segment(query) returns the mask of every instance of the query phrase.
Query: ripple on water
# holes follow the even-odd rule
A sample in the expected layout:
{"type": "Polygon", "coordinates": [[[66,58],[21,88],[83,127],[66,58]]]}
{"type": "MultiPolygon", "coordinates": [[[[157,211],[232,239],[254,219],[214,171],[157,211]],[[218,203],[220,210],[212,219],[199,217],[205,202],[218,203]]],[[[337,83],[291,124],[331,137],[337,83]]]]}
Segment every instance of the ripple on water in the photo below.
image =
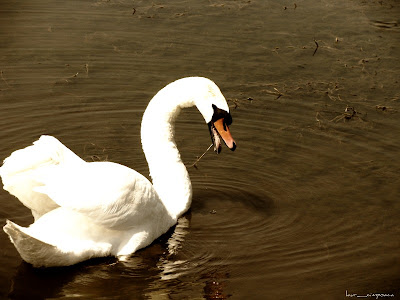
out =
{"type": "MultiPolygon", "coordinates": [[[[211,180],[207,177],[194,177],[194,197],[191,211],[184,218],[184,222],[177,226],[169,241],[179,236],[179,247],[164,260],[161,260],[161,268],[165,274],[162,279],[178,279],[184,281],[189,278],[196,278],[200,281],[217,270],[222,270],[222,273],[235,274],[235,280],[267,280],[277,283],[281,280],[288,280],[286,276],[301,276],[309,279],[324,276],[330,272],[342,272],[348,268],[348,263],[354,256],[367,254],[371,247],[365,240],[374,241],[380,229],[372,223],[367,223],[361,218],[354,218],[354,214],[346,214],[344,207],[338,215],[336,208],[329,205],[322,207],[315,205],[309,205],[309,198],[301,202],[290,197],[286,198],[287,194],[282,192],[281,197],[277,191],[249,184],[245,177],[223,180],[211,180]]],[[[324,199],[319,205],[326,205],[324,199]]]]}

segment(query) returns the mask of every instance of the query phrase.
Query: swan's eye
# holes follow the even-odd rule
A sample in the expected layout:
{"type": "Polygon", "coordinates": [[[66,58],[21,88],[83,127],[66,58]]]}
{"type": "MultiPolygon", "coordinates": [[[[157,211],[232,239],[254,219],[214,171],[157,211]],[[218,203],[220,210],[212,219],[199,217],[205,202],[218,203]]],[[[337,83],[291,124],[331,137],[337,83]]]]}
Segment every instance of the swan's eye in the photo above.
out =
{"type": "Polygon", "coordinates": [[[229,112],[226,111],[217,107],[217,106],[213,104],[212,106],[214,110],[214,113],[212,118],[212,122],[216,122],[215,121],[220,119],[224,119],[224,130],[226,125],[229,126],[232,124],[232,118],[229,112]]]}
{"type": "Polygon", "coordinates": [[[232,123],[232,118],[230,114],[231,113],[227,113],[226,117],[224,117],[225,123],[226,125],[230,126],[232,123]]]}

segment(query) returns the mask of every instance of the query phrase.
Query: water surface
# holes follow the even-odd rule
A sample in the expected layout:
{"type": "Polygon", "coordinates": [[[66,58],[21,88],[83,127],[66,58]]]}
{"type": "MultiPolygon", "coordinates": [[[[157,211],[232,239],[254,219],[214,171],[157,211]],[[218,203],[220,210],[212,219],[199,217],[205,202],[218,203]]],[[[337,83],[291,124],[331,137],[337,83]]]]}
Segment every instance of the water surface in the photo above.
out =
{"type": "MultiPolygon", "coordinates": [[[[53,135],[86,160],[110,160],[129,166],[147,176],[148,171],[140,143],[140,120],[147,103],[160,88],[178,78],[196,75],[209,77],[217,83],[229,101],[234,121],[230,129],[239,146],[233,154],[226,149],[218,156],[210,152],[198,163],[198,170],[190,166],[210,145],[208,129],[195,109],[187,109],[177,121],[177,141],[194,186],[193,208],[168,233],[124,262],[110,258],[95,260],[69,268],[38,270],[23,262],[5,234],[0,232],[0,298],[37,299],[75,297],[85,299],[343,299],[348,294],[388,293],[400,297],[399,181],[400,111],[400,5],[395,1],[352,0],[288,1],[273,0],[135,1],[18,1],[0,2],[0,158],[4,159],[13,151],[28,145],[42,134],[53,135]]],[[[5,191],[0,191],[0,224],[8,218],[21,225],[29,225],[32,219],[29,211],[5,191]]]]}

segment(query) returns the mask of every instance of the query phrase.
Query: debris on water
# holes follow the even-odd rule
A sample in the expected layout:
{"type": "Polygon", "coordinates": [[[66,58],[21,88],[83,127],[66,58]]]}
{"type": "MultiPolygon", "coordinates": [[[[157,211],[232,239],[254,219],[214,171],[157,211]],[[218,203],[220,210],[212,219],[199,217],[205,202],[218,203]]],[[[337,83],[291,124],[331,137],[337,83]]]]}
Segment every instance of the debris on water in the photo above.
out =
{"type": "Polygon", "coordinates": [[[11,88],[7,81],[4,77],[3,75],[3,71],[1,69],[0,73],[2,81],[6,84],[7,88],[11,88]]]}
{"type": "Polygon", "coordinates": [[[269,90],[265,90],[265,92],[269,94],[275,95],[278,97],[274,100],[276,100],[282,97],[283,96],[284,96],[286,95],[275,87],[273,87],[273,89],[274,91],[269,90]]]}
{"type": "Polygon", "coordinates": [[[227,99],[228,103],[233,103],[233,105],[230,105],[231,108],[236,109],[240,106],[240,103],[244,101],[248,101],[252,102],[254,99],[252,97],[248,97],[244,99],[227,99]]]}
{"type": "Polygon", "coordinates": [[[319,47],[319,44],[318,43],[315,39],[314,37],[314,42],[316,45],[316,47],[314,51],[313,56],[315,55],[319,47]]]}
{"type": "Polygon", "coordinates": [[[331,120],[331,122],[333,121],[337,122],[341,120],[350,120],[354,118],[359,113],[353,108],[355,107],[350,106],[346,106],[346,107],[343,113],[331,120]]]}
{"type": "Polygon", "coordinates": [[[393,107],[384,105],[377,105],[375,106],[376,110],[381,110],[383,112],[396,112],[396,111],[393,107]]]}
{"type": "Polygon", "coordinates": [[[357,112],[355,111],[354,107],[347,106],[345,109],[344,116],[344,118],[350,120],[348,119],[352,119],[355,116],[357,112]]]}
{"type": "Polygon", "coordinates": [[[217,211],[213,209],[213,210],[210,211],[210,214],[216,214],[217,212],[217,211]]]}
{"type": "Polygon", "coordinates": [[[235,109],[240,105],[238,104],[239,100],[237,99],[227,99],[228,103],[231,102],[233,102],[234,106],[229,106],[232,107],[234,108],[232,109],[235,109]]]}

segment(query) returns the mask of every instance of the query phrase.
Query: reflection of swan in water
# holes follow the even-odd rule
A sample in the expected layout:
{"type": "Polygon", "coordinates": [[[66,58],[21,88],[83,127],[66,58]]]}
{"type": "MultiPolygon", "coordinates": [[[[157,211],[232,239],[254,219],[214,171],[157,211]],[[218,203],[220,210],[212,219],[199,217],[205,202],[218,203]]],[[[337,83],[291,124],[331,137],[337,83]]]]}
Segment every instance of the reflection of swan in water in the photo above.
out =
{"type": "Polygon", "coordinates": [[[182,266],[187,262],[186,260],[176,259],[176,257],[179,253],[179,251],[182,247],[189,228],[190,223],[189,219],[191,215],[185,215],[179,219],[170,238],[166,242],[166,246],[164,254],[162,255],[157,263],[157,267],[159,271],[159,280],[155,280],[149,285],[148,290],[145,295],[148,299],[160,300],[167,299],[165,300],[171,299],[169,295],[172,293],[171,288],[168,283],[172,280],[179,278],[181,275],[180,271],[182,266]]]}
{"type": "Polygon", "coordinates": [[[189,222],[188,218],[185,216],[179,219],[174,231],[170,238],[168,239],[167,244],[168,255],[165,257],[161,257],[158,266],[161,271],[161,280],[168,280],[176,278],[180,276],[179,272],[176,273],[177,269],[181,269],[184,264],[185,266],[186,260],[171,260],[168,258],[172,258],[177,255],[181,247],[185,237],[188,232],[189,222]]]}
{"type": "MultiPolygon", "coordinates": [[[[176,282],[182,283],[185,279],[183,277],[188,274],[196,274],[196,275],[190,278],[196,278],[196,281],[190,283],[192,290],[196,286],[198,291],[206,299],[228,299],[231,295],[225,293],[226,286],[225,281],[229,276],[228,272],[223,272],[219,266],[217,271],[210,267],[208,272],[204,274],[197,274],[196,272],[196,264],[191,257],[187,260],[183,258],[184,256],[179,253],[185,241],[185,236],[189,233],[190,219],[191,214],[187,214],[179,219],[173,233],[166,243],[166,250],[165,254],[161,256],[157,266],[160,271],[160,280],[153,282],[149,287],[150,291],[145,294],[147,298],[156,300],[171,299],[170,294],[176,292],[171,286],[175,286],[176,282]]],[[[196,298],[193,291],[191,291],[190,297],[196,298]]]]}
{"type": "Polygon", "coordinates": [[[134,170],[118,164],[109,162],[97,162],[87,163],[53,137],[43,136],[31,146],[14,152],[0,169],[0,173],[5,189],[17,197],[26,206],[32,210],[35,222],[27,229],[8,220],[4,230],[8,235],[23,259],[35,266],[68,266],[95,257],[115,256],[124,257],[150,244],[177,222],[177,220],[191,205],[192,191],[190,179],[174,141],[174,123],[181,109],[196,105],[208,125],[216,151],[220,152],[221,138],[230,149],[234,150],[236,145],[230,134],[228,126],[232,122],[227,102],[217,86],[207,78],[193,77],[178,80],[168,85],[156,94],[150,102],[143,116],[141,132],[143,150],[148,162],[153,184],[134,170]]]}
{"type": "Polygon", "coordinates": [[[204,287],[204,298],[208,300],[222,299],[227,299],[233,295],[230,294],[226,294],[225,288],[226,290],[227,288],[225,281],[229,277],[229,273],[224,273],[220,271],[214,271],[216,272],[211,272],[208,274],[202,276],[206,278],[206,283],[204,287]]]}

